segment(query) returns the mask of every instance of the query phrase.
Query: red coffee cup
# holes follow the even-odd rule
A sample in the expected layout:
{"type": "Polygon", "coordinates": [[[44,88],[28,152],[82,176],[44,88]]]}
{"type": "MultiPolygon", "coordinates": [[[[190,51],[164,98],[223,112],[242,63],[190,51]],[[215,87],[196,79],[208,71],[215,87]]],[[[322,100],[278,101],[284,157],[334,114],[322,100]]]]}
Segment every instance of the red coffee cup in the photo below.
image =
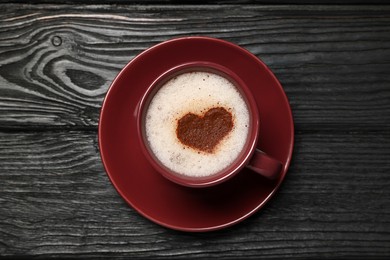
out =
{"type": "MultiPolygon", "coordinates": [[[[274,179],[278,177],[282,169],[282,163],[256,148],[259,135],[259,126],[260,122],[257,104],[252,95],[250,90],[240,78],[231,70],[219,64],[199,61],[189,63],[181,64],[166,71],[155,80],[144,94],[139,104],[137,114],[137,126],[141,149],[148,160],[155,170],[168,179],[178,184],[190,187],[206,187],[219,184],[231,178],[238,173],[245,167],[269,179],[274,179]],[[147,111],[156,94],[166,83],[180,75],[193,72],[209,73],[212,75],[217,75],[227,80],[232,83],[244,101],[249,112],[249,120],[248,129],[245,140],[242,147],[232,161],[221,169],[214,173],[203,176],[195,176],[181,173],[175,170],[159,157],[159,152],[154,150],[147,135],[146,123],[147,111]]],[[[197,150],[197,148],[189,147],[183,143],[183,149],[187,148],[197,150]]],[[[152,132],[159,132],[158,128],[152,132]]],[[[198,151],[199,155],[205,151],[198,151]]],[[[217,154],[214,161],[218,161],[217,154]]],[[[170,152],[178,154],[175,150],[170,152]]],[[[208,165],[203,166],[208,168],[208,165]]]]}

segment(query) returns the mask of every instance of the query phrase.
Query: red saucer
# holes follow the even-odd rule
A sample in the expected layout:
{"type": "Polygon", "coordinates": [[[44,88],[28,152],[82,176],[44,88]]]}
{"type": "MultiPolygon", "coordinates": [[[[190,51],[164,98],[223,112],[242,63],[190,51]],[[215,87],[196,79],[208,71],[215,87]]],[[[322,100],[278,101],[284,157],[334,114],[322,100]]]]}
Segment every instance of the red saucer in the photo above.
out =
{"type": "Polygon", "coordinates": [[[222,40],[205,37],[186,37],[163,42],[143,52],[126,65],[113,82],[107,94],[102,107],[99,124],[99,142],[101,157],[108,176],[119,193],[129,204],[141,214],[152,221],[168,228],[185,231],[209,231],[224,228],[240,222],[261,208],[276,191],[284,178],[291,160],[294,138],[294,129],[292,116],[288,100],[280,84],[271,71],[255,56],[241,47],[222,40]],[[154,170],[142,153],[137,135],[136,116],[138,104],[143,94],[156,78],[167,70],[180,64],[195,61],[206,61],[220,64],[234,71],[251,89],[258,104],[260,119],[260,134],[258,148],[277,159],[284,164],[283,172],[277,180],[270,181],[251,171],[244,170],[225,183],[210,188],[189,188],[178,185],[169,181],[154,170]]]}

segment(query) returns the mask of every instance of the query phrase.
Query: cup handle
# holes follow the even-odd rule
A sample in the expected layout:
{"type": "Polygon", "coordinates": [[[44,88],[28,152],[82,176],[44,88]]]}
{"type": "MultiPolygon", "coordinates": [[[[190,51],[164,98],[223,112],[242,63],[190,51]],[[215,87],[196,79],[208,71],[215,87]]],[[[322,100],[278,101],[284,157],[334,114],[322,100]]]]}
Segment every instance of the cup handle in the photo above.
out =
{"type": "Polygon", "coordinates": [[[257,173],[267,178],[272,180],[277,178],[282,170],[283,164],[279,161],[269,156],[265,153],[258,149],[256,149],[247,167],[248,168],[257,173]]]}

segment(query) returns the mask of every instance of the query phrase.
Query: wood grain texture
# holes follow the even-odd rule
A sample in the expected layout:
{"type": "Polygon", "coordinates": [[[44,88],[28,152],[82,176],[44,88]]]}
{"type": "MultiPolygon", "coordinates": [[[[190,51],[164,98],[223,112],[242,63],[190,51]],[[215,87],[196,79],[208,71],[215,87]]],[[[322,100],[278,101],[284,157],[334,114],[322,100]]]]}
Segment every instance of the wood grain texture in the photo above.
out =
{"type": "Polygon", "coordinates": [[[199,4],[204,5],[227,4],[234,5],[239,4],[243,5],[262,4],[270,4],[274,5],[285,4],[300,4],[298,5],[307,4],[315,5],[324,4],[364,4],[368,5],[377,4],[389,4],[389,1],[385,0],[347,0],[349,1],[341,0],[204,0],[206,1],[198,0],[61,0],[59,1],[53,0],[0,0],[0,3],[12,3],[43,4],[47,3],[54,4],[111,4],[132,5],[136,4],[149,5],[169,4],[182,5],[195,5],[199,4]]]}
{"type": "MultiPolygon", "coordinates": [[[[285,5],[273,6],[251,5],[259,1],[234,1],[250,5],[122,5],[126,1],[97,1],[93,3],[117,3],[121,5],[68,5],[63,3],[90,3],[82,1],[70,0],[48,5],[1,4],[0,23],[0,257],[55,257],[94,258],[107,257],[130,258],[209,258],[220,259],[254,258],[390,259],[390,249],[390,6],[313,6],[285,5]],[[97,141],[97,127],[100,107],[110,83],[124,65],[137,54],[156,43],[175,37],[188,35],[205,35],[229,40],[246,48],[269,65],[283,85],[293,110],[296,130],[294,155],[289,172],[279,191],[264,209],[242,223],[224,230],[202,234],[191,234],[173,231],[157,226],[139,215],[121,199],[107,178],[100,159],[97,141]]],[[[141,3],[161,3],[146,0],[141,3]]]]}
{"type": "Polygon", "coordinates": [[[341,127],[349,130],[366,129],[375,129],[379,126],[388,128],[390,123],[390,6],[256,6],[115,6],[23,5],[3,4],[0,18],[0,127],[20,129],[26,126],[40,128],[70,127],[92,129],[97,125],[100,106],[110,83],[124,65],[136,55],[152,45],[174,37],[193,35],[205,35],[229,40],[247,49],[259,57],[272,69],[283,85],[292,106],[297,129],[314,129],[341,127]]]}
{"type": "Polygon", "coordinates": [[[289,173],[279,192],[264,209],[242,223],[231,228],[216,232],[201,234],[191,234],[173,231],[158,226],[140,216],[122,200],[111,185],[104,172],[97,150],[97,137],[94,131],[46,131],[42,133],[18,132],[0,132],[0,176],[2,184],[0,190],[0,256],[63,256],[100,257],[107,256],[147,258],[197,258],[202,257],[223,259],[240,257],[293,258],[311,257],[338,258],[387,259],[390,253],[390,167],[388,160],[390,153],[389,133],[370,134],[354,133],[327,134],[323,133],[297,133],[295,153],[289,173]]]}

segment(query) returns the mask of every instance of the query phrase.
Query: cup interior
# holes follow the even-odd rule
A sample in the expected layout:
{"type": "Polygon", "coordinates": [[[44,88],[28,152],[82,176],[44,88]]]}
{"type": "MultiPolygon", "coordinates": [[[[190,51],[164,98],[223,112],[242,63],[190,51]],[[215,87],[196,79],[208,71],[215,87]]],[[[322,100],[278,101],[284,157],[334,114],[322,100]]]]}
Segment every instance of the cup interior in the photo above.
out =
{"type": "Polygon", "coordinates": [[[138,131],[141,148],[144,154],[153,167],[161,174],[168,179],[178,184],[190,187],[205,187],[214,185],[222,182],[232,177],[248,164],[249,160],[253,154],[258,140],[259,120],[257,105],[251,93],[250,89],[246,86],[245,82],[238,77],[234,72],[227,68],[218,64],[207,62],[193,62],[180,65],[170,69],[161,75],[151,84],[141,100],[138,107],[137,122],[138,131]],[[249,126],[245,144],[238,156],[228,165],[222,170],[214,174],[200,177],[190,176],[178,173],[165,166],[157,157],[152,150],[147,139],[145,127],[146,113],[151,102],[155,95],[163,85],[173,78],[188,72],[206,72],[215,74],[225,78],[234,85],[241,95],[245,102],[249,112],[249,126]]]}

